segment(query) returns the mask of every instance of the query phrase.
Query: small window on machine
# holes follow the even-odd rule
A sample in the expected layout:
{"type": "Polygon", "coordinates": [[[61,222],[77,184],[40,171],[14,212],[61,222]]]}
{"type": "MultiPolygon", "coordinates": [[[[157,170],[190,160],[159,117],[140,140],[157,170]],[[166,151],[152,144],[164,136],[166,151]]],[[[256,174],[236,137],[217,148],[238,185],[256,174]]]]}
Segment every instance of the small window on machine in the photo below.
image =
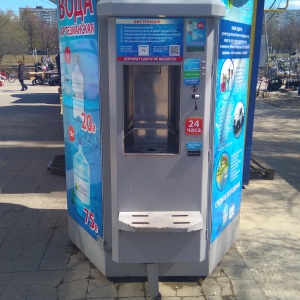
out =
{"type": "Polygon", "coordinates": [[[126,65],[123,70],[124,84],[124,152],[135,154],[179,154],[179,127],[180,105],[180,88],[181,66],[167,65],[149,65],[126,65]]]}

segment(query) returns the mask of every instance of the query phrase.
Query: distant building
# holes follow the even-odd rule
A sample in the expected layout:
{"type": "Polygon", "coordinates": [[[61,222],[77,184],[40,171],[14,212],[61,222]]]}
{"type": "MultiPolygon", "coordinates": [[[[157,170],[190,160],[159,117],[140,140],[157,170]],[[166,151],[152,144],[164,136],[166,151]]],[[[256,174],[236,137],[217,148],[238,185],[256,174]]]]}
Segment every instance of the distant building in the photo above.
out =
{"type": "Polygon", "coordinates": [[[57,15],[57,9],[48,8],[44,8],[41,6],[36,6],[36,8],[19,8],[19,15],[21,16],[25,9],[29,9],[38,19],[48,24],[53,25],[57,25],[58,20],[57,15]]]}
{"type": "Polygon", "coordinates": [[[266,12],[265,18],[266,16],[266,21],[271,20],[273,21],[273,24],[277,24],[278,28],[280,29],[288,25],[294,21],[298,23],[300,23],[300,10],[284,10],[286,11],[278,12],[266,12]]]}

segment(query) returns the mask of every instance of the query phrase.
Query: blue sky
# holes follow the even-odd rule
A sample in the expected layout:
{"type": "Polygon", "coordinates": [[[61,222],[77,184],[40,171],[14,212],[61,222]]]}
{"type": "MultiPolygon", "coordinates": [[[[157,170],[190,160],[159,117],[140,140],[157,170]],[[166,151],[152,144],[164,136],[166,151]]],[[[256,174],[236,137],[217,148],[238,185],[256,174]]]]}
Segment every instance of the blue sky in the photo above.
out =
{"type": "MultiPolygon", "coordinates": [[[[288,9],[300,9],[300,1],[298,0],[290,0],[288,9]]],[[[273,8],[277,8],[280,3],[280,7],[285,7],[286,3],[286,0],[276,0],[275,4],[274,4],[273,8]]],[[[275,1],[273,0],[265,0],[265,8],[269,8],[271,4],[275,1]]]]}
{"type": "Polygon", "coordinates": [[[19,8],[24,8],[28,6],[29,7],[34,8],[37,6],[42,6],[45,8],[56,8],[56,5],[55,5],[48,0],[0,0],[0,9],[3,11],[5,11],[9,9],[14,11],[17,15],[19,11],[19,8]]]}
{"type": "MultiPolygon", "coordinates": [[[[0,9],[3,11],[7,11],[5,10],[9,9],[13,10],[17,15],[20,7],[25,7],[29,6],[29,7],[33,8],[36,6],[42,6],[45,8],[55,8],[56,6],[49,0],[0,0],[0,9]]],[[[289,3],[289,9],[300,9],[300,0],[290,0],[289,3]]],[[[279,3],[281,2],[281,7],[285,7],[286,0],[276,0],[274,7],[277,8],[279,3]]],[[[270,7],[274,0],[265,0],[265,7],[270,7]]]]}

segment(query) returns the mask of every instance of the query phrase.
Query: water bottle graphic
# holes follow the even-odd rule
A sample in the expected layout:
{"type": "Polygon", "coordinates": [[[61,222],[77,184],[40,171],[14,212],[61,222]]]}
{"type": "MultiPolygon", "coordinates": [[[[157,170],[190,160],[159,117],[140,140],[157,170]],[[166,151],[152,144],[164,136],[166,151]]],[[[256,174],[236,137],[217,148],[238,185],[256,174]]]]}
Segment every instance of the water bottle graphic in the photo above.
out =
{"type": "Polygon", "coordinates": [[[85,213],[84,208],[89,209],[90,203],[90,167],[83,153],[81,144],[79,147],[78,152],[74,155],[73,160],[74,183],[74,201],[76,209],[78,213],[81,217],[85,218],[85,213]]]}
{"type": "Polygon", "coordinates": [[[197,30],[197,22],[193,22],[193,29],[192,36],[192,40],[197,40],[198,35],[197,30]]]}
{"type": "Polygon", "coordinates": [[[73,100],[73,115],[75,119],[78,117],[82,119],[83,118],[81,114],[84,112],[84,92],[83,75],[80,68],[80,58],[78,54],[74,55],[74,67],[72,75],[72,80],[73,100]]]}

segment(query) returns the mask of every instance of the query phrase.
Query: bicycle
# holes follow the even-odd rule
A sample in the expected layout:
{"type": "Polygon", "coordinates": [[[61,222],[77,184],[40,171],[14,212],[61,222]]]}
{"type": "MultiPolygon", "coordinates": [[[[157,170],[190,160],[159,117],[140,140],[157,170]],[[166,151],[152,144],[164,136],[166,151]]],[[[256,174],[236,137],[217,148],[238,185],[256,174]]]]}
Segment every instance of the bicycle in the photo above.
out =
{"type": "Polygon", "coordinates": [[[269,65],[266,69],[260,69],[258,77],[257,86],[257,90],[256,94],[257,96],[261,95],[262,97],[263,98],[268,96],[268,92],[270,92],[279,91],[283,84],[283,80],[279,74],[278,73],[278,68],[273,66],[272,69],[269,65]]]}
{"type": "Polygon", "coordinates": [[[16,79],[14,75],[10,73],[3,71],[1,71],[0,74],[1,79],[5,80],[4,81],[8,80],[11,83],[15,82],[16,79]]]}
{"type": "Polygon", "coordinates": [[[262,96],[260,97],[264,98],[268,96],[268,91],[267,87],[269,82],[267,78],[261,75],[259,75],[258,78],[257,87],[256,96],[262,96]]]}

